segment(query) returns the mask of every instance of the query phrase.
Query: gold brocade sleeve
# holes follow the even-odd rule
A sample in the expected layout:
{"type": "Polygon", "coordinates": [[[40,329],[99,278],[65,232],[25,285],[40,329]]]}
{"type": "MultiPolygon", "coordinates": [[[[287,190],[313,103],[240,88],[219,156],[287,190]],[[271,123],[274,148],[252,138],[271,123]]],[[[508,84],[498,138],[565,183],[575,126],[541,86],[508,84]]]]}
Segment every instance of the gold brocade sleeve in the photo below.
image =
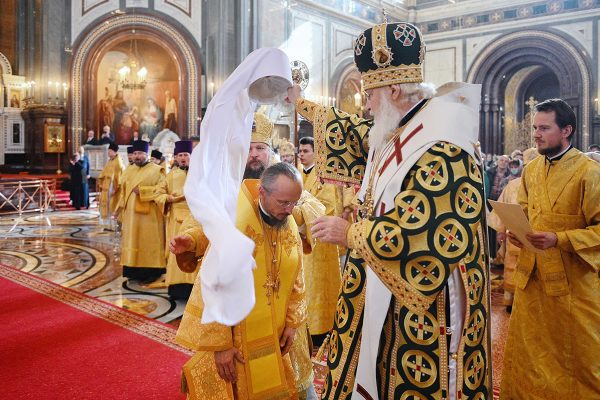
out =
{"type": "Polygon", "coordinates": [[[179,229],[178,235],[188,235],[192,240],[192,244],[189,249],[185,249],[188,251],[195,251],[196,256],[200,257],[204,255],[208,247],[209,243],[208,239],[203,232],[202,228],[199,222],[190,214],[183,220],[182,224],[179,229]]]}
{"type": "Polygon", "coordinates": [[[122,183],[122,177],[124,170],[124,166],[122,161],[120,157],[118,156],[117,155],[115,169],[113,175],[113,188],[116,193],[120,188],[122,183]]]}
{"type": "Polygon", "coordinates": [[[314,220],[324,215],[325,215],[326,207],[315,197],[304,189],[301,196],[298,204],[293,211],[293,216],[301,234],[306,238],[306,245],[312,247],[312,235],[310,229],[310,227],[314,220]]]}
{"type": "MultiPolygon", "coordinates": [[[[288,327],[296,329],[306,322],[307,314],[307,307],[306,298],[302,257],[302,249],[300,244],[298,250],[300,266],[289,299],[286,320],[286,327],[288,327]]],[[[298,237],[296,242],[300,243],[300,238],[298,237]]]]}
{"type": "Polygon", "coordinates": [[[139,201],[146,202],[155,201],[158,195],[157,188],[161,188],[164,186],[166,189],[166,178],[164,168],[161,169],[160,177],[156,185],[150,186],[139,186],[139,201]]]}
{"type": "Polygon", "coordinates": [[[200,324],[201,335],[199,335],[198,346],[198,350],[211,351],[222,351],[230,349],[234,346],[233,339],[233,327],[224,325],[217,323],[211,323],[207,324],[200,324]]]}
{"type": "Polygon", "coordinates": [[[561,250],[577,254],[577,256],[597,272],[600,270],[600,170],[600,166],[597,164],[590,163],[591,167],[585,174],[583,178],[584,199],[581,205],[582,212],[587,223],[587,227],[583,229],[574,229],[556,233],[558,238],[557,245],[561,250]]]}
{"type": "MultiPolygon", "coordinates": [[[[168,178],[163,180],[159,184],[154,187],[154,200],[163,214],[166,215],[168,211],[168,196],[169,198],[168,178]]],[[[140,187],[140,198],[144,201],[148,201],[150,200],[143,200],[151,196],[150,192],[145,194],[147,195],[142,196],[142,190],[148,188],[153,188],[151,187],[140,187]]]]}
{"type": "Polygon", "coordinates": [[[354,207],[355,200],[356,194],[355,190],[353,186],[342,187],[342,202],[343,208],[344,210],[353,211],[354,207]]]}
{"type": "Polygon", "coordinates": [[[401,192],[396,195],[393,208],[382,215],[352,224],[347,234],[349,247],[357,251],[393,294],[397,300],[413,312],[421,315],[426,312],[444,286],[453,269],[468,258],[474,259],[472,243],[475,241],[483,207],[483,183],[479,170],[470,156],[459,148],[439,141],[423,155],[412,168],[405,180],[401,192]]]}
{"type": "Polygon", "coordinates": [[[352,115],[331,107],[322,106],[304,99],[298,99],[296,103],[296,111],[314,125],[315,163],[318,176],[327,181],[334,183],[348,183],[356,185],[360,185],[364,176],[368,153],[368,133],[373,121],[363,119],[356,115],[352,115]]]}

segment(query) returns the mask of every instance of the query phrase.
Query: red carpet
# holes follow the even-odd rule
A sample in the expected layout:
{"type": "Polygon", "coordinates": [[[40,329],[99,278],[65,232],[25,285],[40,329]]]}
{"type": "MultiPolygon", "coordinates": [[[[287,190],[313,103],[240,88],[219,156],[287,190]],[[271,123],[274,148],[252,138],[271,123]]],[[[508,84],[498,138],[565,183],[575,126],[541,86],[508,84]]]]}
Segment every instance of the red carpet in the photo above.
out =
{"type": "Polygon", "coordinates": [[[179,391],[181,367],[190,356],[172,342],[176,330],[163,324],[140,316],[74,291],[0,264],[0,366],[1,398],[14,400],[29,399],[185,399],[179,391]]]}

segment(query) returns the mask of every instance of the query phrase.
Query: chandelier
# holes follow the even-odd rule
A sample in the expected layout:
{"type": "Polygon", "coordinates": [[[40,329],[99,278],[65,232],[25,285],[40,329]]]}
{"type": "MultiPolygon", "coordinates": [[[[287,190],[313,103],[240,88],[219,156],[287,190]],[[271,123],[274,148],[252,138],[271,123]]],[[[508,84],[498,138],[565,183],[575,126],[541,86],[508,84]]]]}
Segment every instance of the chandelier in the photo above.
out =
{"type": "Polygon", "coordinates": [[[137,45],[137,39],[130,40],[130,46],[128,60],[126,65],[119,69],[120,82],[119,83],[123,90],[140,90],[145,88],[146,84],[146,77],[148,72],[147,68],[143,65],[143,60],[138,52],[137,45]]]}

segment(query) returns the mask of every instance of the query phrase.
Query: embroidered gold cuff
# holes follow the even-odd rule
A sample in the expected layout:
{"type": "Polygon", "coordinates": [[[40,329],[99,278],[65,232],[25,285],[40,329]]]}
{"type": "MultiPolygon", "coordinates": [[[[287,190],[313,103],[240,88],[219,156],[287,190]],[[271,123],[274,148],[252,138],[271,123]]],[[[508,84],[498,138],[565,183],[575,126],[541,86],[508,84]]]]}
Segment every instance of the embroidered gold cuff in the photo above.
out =
{"type": "Polygon", "coordinates": [[[233,328],[228,326],[217,323],[210,323],[208,324],[201,324],[200,326],[198,350],[211,351],[222,351],[227,350],[233,347],[233,328]]]}
{"type": "Polygon", "coordinates": [[[575,251],[570,241],[566,232],[556,232],[557,237],[557,241],[556,246],[559,249],[567,252],[574,253],[575,251]]]}
{"type": "Polygon", "coordinates": [[[366,250],[366,243],[361,233],[366,230],[365,226],[368,220],[362,220],[358,222],[351,224],[349,228],[346,233],[347,244],[349,249],[357,250],[361,253],[366,250]]]}
{"type": "Polygon", "coordinates": [[[303,98],[298,98],[296,101],[296,111],[303,117],[313,124],[314,121],[314,112],[316,108],[320,107],[319,105],[303,98]]]}

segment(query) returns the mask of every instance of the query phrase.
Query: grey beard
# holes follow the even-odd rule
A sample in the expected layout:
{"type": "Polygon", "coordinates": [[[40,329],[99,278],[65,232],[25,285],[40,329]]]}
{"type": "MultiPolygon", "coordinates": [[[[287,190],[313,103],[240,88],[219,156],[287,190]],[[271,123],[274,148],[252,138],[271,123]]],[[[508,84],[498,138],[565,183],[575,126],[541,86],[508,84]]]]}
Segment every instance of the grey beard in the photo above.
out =
{"type": "Polygon", "coordinates": [[[397,129],[402,119],[402,115],[386,101],[382,101],[380,105],[379,111],[374,117],[374,124],[369,133],[369,146],[376,149],[381,147],[386,144],[389,139],[391,138],[393,131],[397,129]]]}

